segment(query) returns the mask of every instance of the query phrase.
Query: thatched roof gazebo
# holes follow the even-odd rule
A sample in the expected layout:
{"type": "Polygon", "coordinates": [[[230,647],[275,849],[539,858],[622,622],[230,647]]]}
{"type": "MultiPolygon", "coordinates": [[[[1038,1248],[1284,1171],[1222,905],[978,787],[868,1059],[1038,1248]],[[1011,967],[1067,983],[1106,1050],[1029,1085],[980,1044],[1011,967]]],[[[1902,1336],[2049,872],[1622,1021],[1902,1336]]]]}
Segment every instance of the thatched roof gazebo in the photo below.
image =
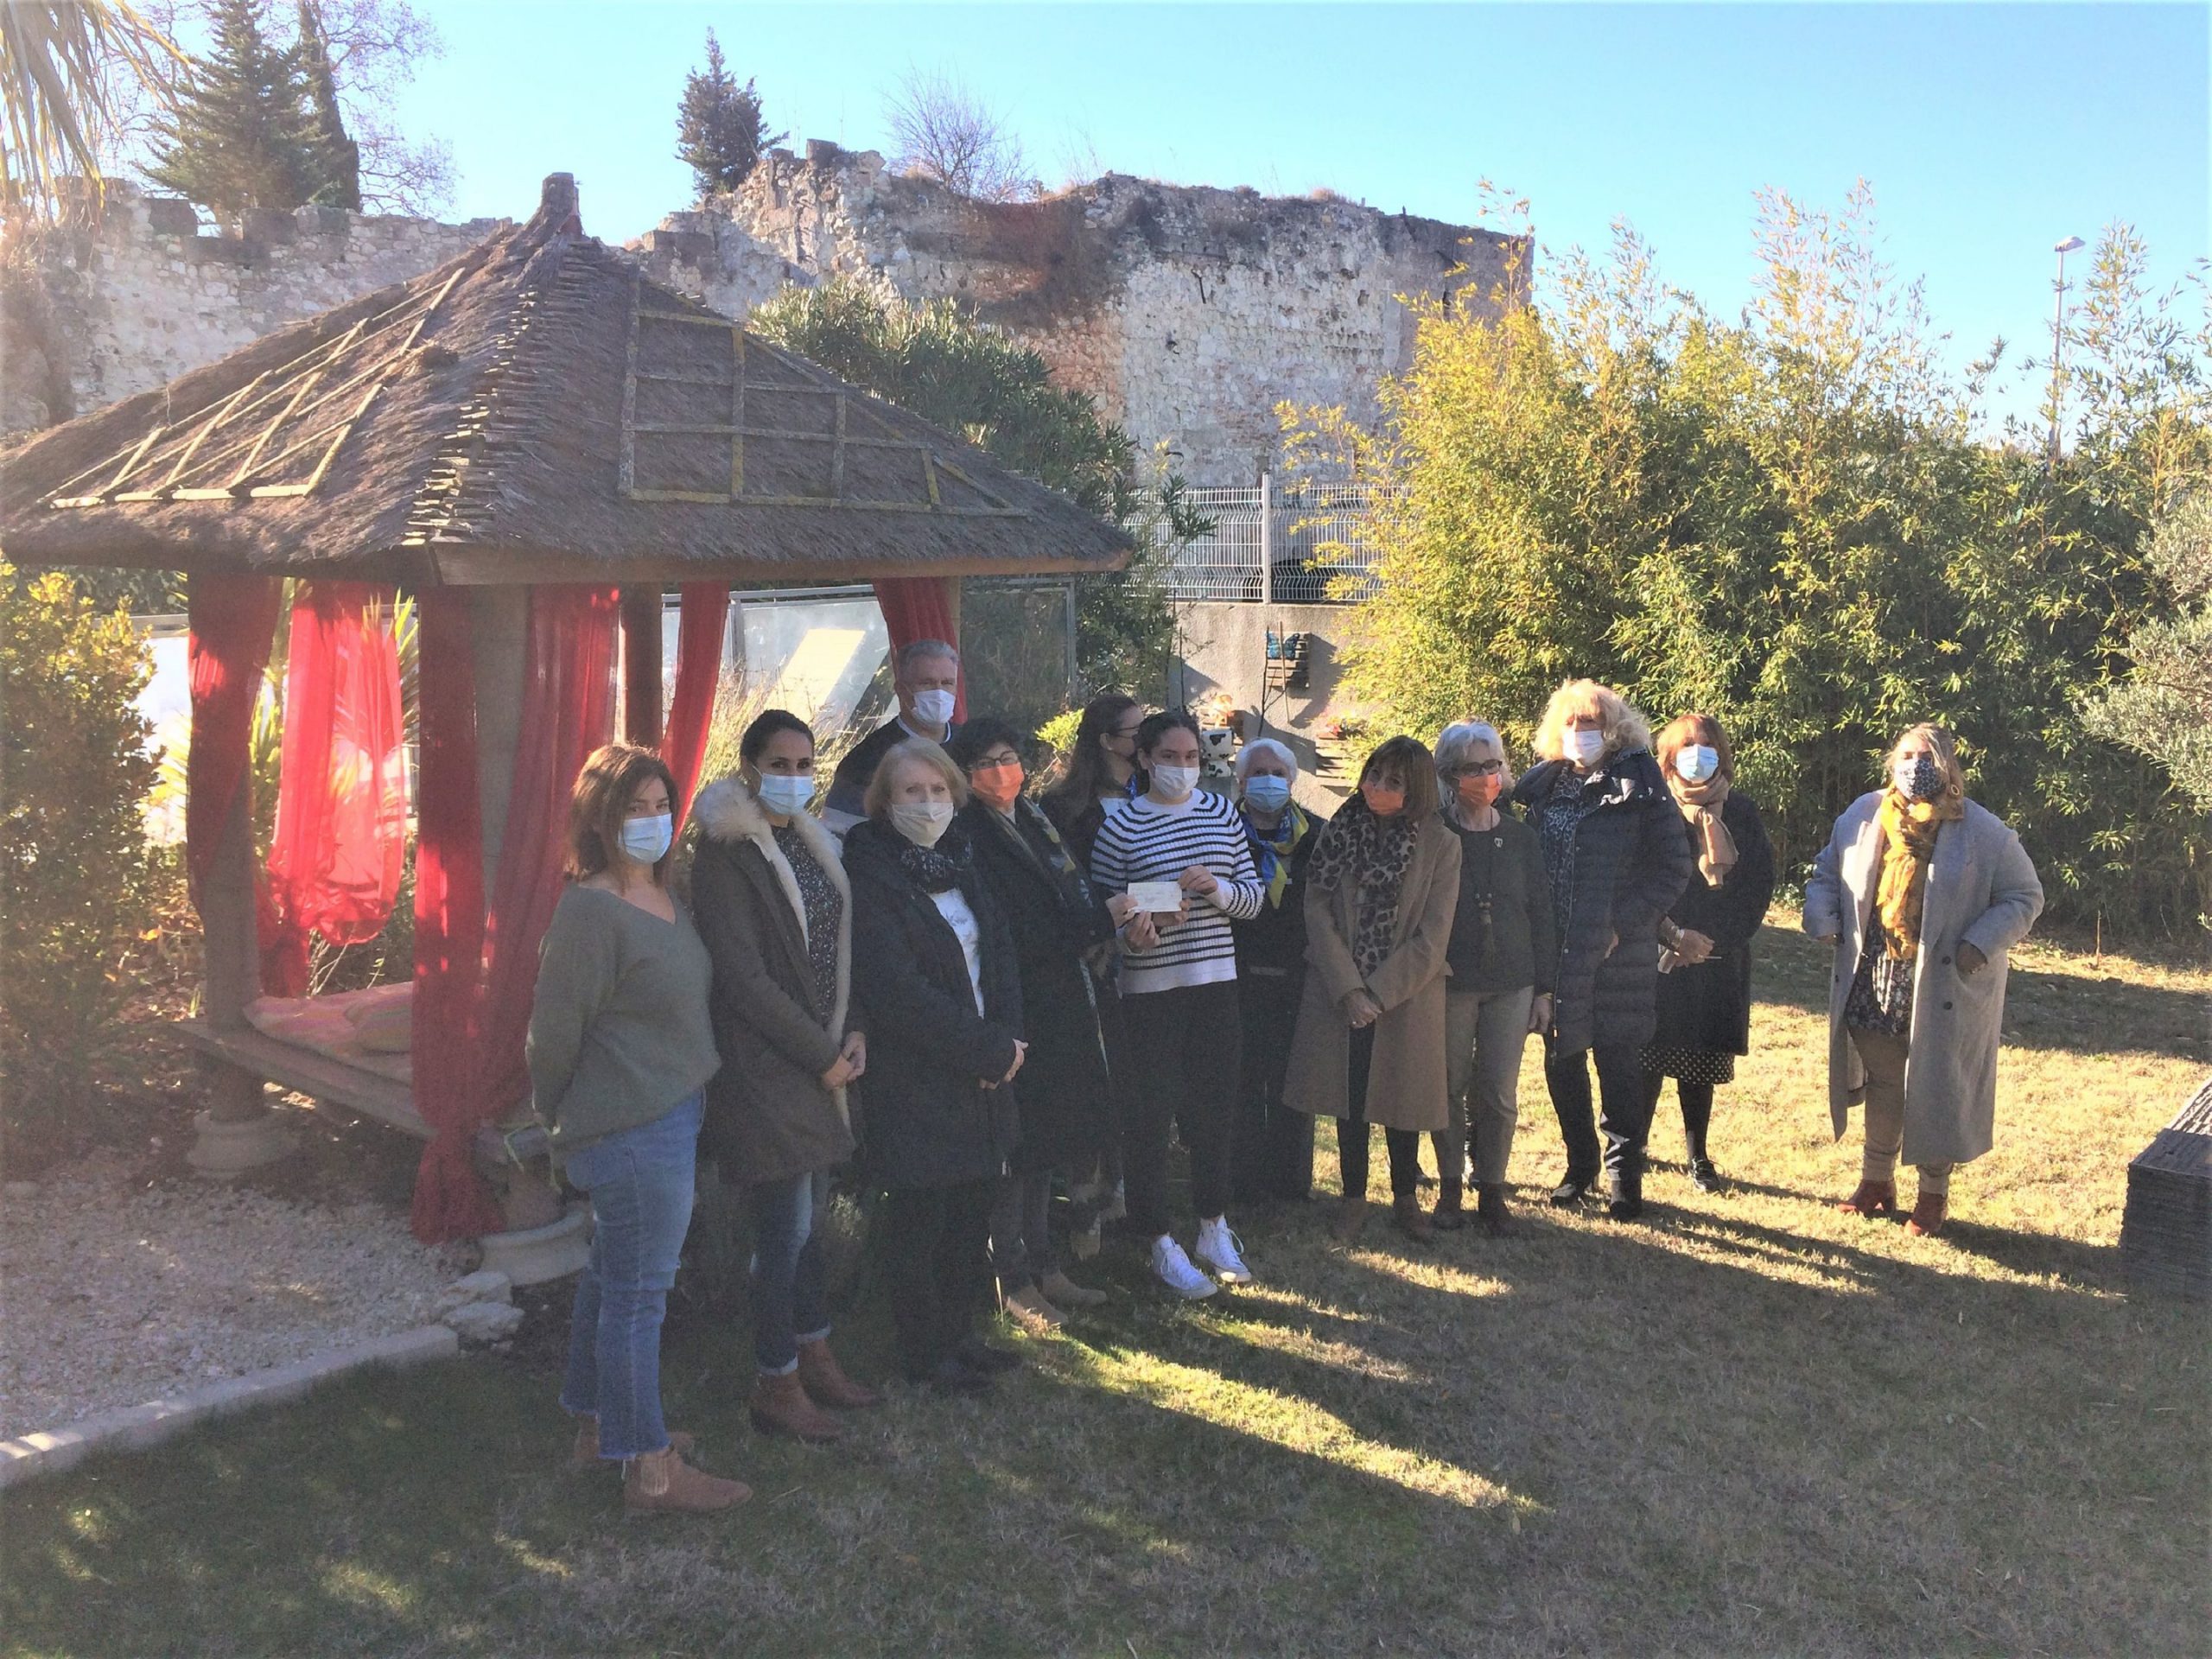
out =
{"type": "MultiPolygon", "coordinates": [[[[416,1206],[418,1231],[446,1237],[499,1224],[469,1166],[472,1138],[518,1100],[521,1026],[538,940],[557,890],[558,803],[582,754],[609,734],[618,614],[626,736],[662,741],[660,614],[666,586],[684,591],[676,688],[665,738],[680,776],[697,771],[732,582],[874,581],[894,639],[957,632],[957,580],[964,575],[1107,570],[1128,558],[1129,537],[950,435],[882,402],[659,285],[581,230],[573,180],[553,175],[535,216],[429,274],[289,327],[168,385],[35,435],[0,460],[0,550],[18,565],[123,565],[187,571],[194,628],[188,852],[207,941],[207,996],[190,1032],[218,1070],[217,1103],[203,1129],[202,1161],[237,1168],[268,1154],[260,1098],[265,1078],[429,1135],[416,1206]],[[304,579],[344,669],[346,605],[401,591],[413,595],[421,625],[412,1065],[374,1066],[274,1039],[247,1018],[263,980],[245,734],[287,577],[304,579]]],[[[310,797],[323,779],[286,779],[310,797]]]]}

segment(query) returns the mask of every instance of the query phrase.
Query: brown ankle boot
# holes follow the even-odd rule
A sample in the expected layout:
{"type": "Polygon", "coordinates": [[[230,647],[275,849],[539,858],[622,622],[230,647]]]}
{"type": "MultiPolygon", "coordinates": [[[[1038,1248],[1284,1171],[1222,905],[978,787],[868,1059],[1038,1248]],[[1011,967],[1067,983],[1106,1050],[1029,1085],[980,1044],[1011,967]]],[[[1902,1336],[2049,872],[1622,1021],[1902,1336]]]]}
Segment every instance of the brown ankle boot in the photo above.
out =
{"type": "Polygon", "coordinates": [[[1337,1242],[1348,1244],[1357,1242],[1363,1229],[1367,1214],[1367,1200],[1363,1195],[1347,1195],[1338,1201],[1337,1216],[1331,1230],[1337,1242]]]}
{"type": "MultiPolygon", "coordinates": [[[[589,1417],[580,1419],[572,1452],[573,1461],[579,1465],[590,1466],[601,1461],[597,1419],[589,1417]]],[[[688,1452],[695,1444],[695,1437],[688,1432],[671,1429],[666,1432],[670,1446],[680,1453],[688,1452]]]]}
{"type": "Polygon", "coordinates": [[[1417,1193],[1408,1193],[1393,1196],[1393,1225],[1416,1243],[1428,1243],[1433,1235],[1428,1217],[1422,1211],[1417,1193]]]}
{"type": "Polygon", "coordinates": [[[749,1403],[749,1417],[755,1429],[764,1433],[779,1434],[805,1441],[827,1442],[841,1438],[843,1426],[819,1408],[810,1397],[797,1371],[779,1375],[760,1375],[749,1403]]]}
{"type": "Polygon", "coordinates": [[[624,1475],[624,1503],[628,1510],[645,1512],[709,1513],[729,1508],[750,1498],[751,1489],[740,1481],[716,1477],[690,1466],[672,1446],[663,1451],[626,1460],[624,1475]]]}
{"type": "Polygon", "coordinates": [[[1908,1233],[1919,1236],[1935,1236],[1942,1231],[1947,1219],[1948,1194],[1929,1194],[1923,1190],[1918,1195],[1906,1226],[1908,1233]]]}
{"type": "Polygon", "coordinates": [[[1491,1236],[1503,1236],[1512,1230],[1504,1184],[1485,1184],[1478,1186],[1478,1215],[1484,1233],[1491,1236]]]}
{"type": "Polygon", "coordinates": [[[1896,1216],[1897,1211],[1897,1198],[1894,1182],[1876,1182],[1862,1179],[1852,1195],[1837,1206],[1840,1212],[1869,1219],[1896,1216]]]}
{"type": "Polygon", "coordinates": [[[1443,1178],[1440,1179],[1439,1192],[1430,1219],[1433,1228],[1443,1230],[1457,1230],[1464,1225],[1463,1197],[1463,1184],[1459,1179],[1443,1178]]]}
{"type": "Polygon", "coordinates": [[[865,1409],[881,1404],[881,1395],[852,1380],[842,1370],[825,1338],[798,1343],[798,1378],[808,1397],[817,1405],[837,1410],[865,1409]]]}

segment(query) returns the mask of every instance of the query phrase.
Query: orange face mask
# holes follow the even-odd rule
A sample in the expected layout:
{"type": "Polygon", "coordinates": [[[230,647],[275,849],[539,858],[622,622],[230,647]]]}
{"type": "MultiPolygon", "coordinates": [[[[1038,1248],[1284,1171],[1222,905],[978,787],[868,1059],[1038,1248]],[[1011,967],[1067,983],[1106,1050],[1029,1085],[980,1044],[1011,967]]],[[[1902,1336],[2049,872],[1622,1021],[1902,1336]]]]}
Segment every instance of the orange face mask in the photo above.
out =
{"type": "Polygon", "coordinates": [[[1502,773],[1491,772],[1485,774],[1468,774],[1458,779],[1456,787],[1459,799],[1465,806],[1478,810],[1488,808],[1496,801],[1502,789],[1502,773]]]}
{"type": "Polygon", "coordinates": [[[1377,816],[1385,817],[1394,816],[1404,810],[1407,792],[1402,786],[1370,781],[1362,785],[1362,792],[1369,809],[1377,816]]]}
{"type": "Polygon", "coordinates": [[[1018,763],[1004,763],[997,765],[976,767],[969,776],[972,791],[996,810],[1006,812],[1021,794],[1026,779],[1025,769],[1018,763]]]}

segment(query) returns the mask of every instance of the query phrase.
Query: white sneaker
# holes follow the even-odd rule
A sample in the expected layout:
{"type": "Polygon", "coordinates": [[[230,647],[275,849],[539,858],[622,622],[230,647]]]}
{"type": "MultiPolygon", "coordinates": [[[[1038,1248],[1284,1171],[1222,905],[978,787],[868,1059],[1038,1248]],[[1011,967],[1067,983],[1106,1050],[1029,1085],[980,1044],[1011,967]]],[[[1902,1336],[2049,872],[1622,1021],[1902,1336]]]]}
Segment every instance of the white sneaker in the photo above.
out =
{"type": "Polygon", "coordinates": [[[1195,1251],[1198,1260],[1215,1273],[1222,1282],[1235,1285],[1251,1283],[1255,1276],[1242,1258],[1236,1241],[1223,1217],[1211,1221],[1202,1220],[1195,1251]]]}
{"type": "Polygon", "coordinates": [[[1218,1288],[1214,1281],[1194,1267],[1180,1245],[1169,1235],[1156,1239],[1152,1248],[1152,1262],[1154,1272],[1177,1295],[1194,1300],[1214,1295],[1218,1288]]]}

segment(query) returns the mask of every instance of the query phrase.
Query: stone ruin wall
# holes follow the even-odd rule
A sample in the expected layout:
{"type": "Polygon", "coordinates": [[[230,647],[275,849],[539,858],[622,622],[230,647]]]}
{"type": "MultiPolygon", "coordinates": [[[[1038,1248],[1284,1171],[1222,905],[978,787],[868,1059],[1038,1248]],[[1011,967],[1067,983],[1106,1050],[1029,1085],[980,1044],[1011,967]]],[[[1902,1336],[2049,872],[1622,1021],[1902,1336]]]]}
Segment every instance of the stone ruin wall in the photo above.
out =
{"type": "MultiPolygon", "coordinates": [[[[1432,295],[1489,310],[1510,257],[1527,245],[1484,232],[1327,200],[1263,198],[1253,191],[1170,187],[1117,175],[1036,202],[988,204],[889,171],[880,156],[816,142],[804,156],[774,151],[739,194],[670,217],[632,249],[656,278],[734,315],[791,283],[849,273],[913,301],[955,297],[1039,350],[1061,384],[1091,393],[1146,452],[1164,442],[1177,468],[1197,485],[1250,485],[1279,453],[1279,402],[1335,405],[1371,421],[1380,380],[1410,362],[1414,321],[1400,295],[1432,295]]],[[[285,324],[432,268],[476,244],[504,221],[453,224],[315,207],[257,217],[240,236],[205,235],[190,204],[116,186],[105,219],[94,230],[59,233],[0,273],[0,435],[38,428],[159,385],[285,324]]]]}
{"type": "Polygon", "coordinates": [[[1252,191],[1171,187],[1116,174],[1040,201],[989,205],[888,170],[880,156],[816,142],[804,156],[773,151],[741,192],[698,210],[671,214],[637,246],[653,276],[719,310],[735,315],[791,283],[849,274],[914,301],[958,298],[1040,352],[1061,384],[1090,392],[1146,452],[1165,442],[1179,469],[1197,485],[1249,485],[1274,462],[1280,447],[1279,402],[1343,406],[1363,423],[1375,419],[1379,382],[1410,364],[1414,318],[1401,296],[1427,296],[1493,315],[1510,264],[1529,257],[1526,240],[1332,200],[1265,198],[1252,191]]]}
{"type": "Polygon", "coordinates": [[[240,236],[204,234],[192,205],[119,184],[110,187],[107,212],[95,228],[49,233],[33,257],[7,268],[0,308],[0,435],[20,433],[94,410],[206,364],[285,324],[428,270],[474,245],[505,222],[484,219],[457,225],[311,207],[287,214],[257,214],[240,236]]]}

